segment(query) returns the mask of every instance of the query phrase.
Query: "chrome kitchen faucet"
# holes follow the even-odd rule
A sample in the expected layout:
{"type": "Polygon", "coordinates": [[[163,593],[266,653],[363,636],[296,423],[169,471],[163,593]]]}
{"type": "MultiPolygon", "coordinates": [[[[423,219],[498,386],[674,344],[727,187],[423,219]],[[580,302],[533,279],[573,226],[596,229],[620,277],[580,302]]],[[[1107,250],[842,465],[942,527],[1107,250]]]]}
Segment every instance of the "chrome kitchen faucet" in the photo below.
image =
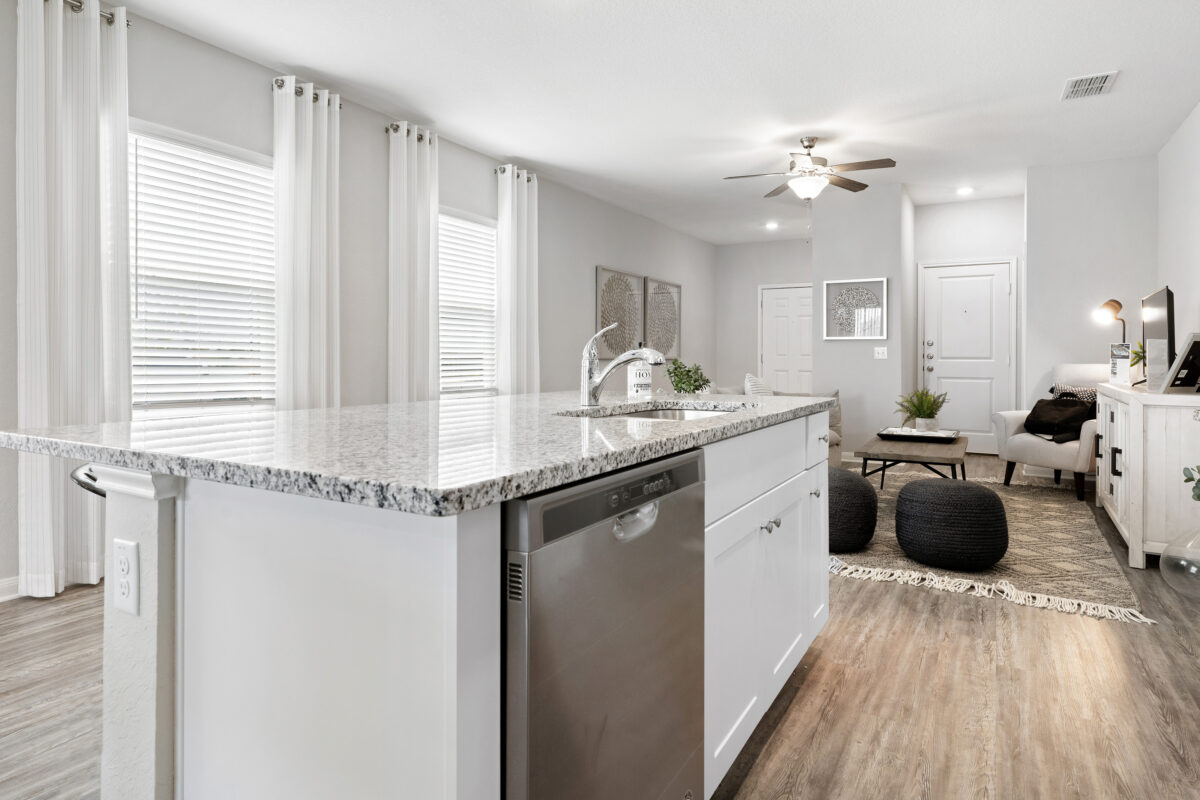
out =
{"type": "Polygon", "coordinates": [[[602,385],[615,369],[636,360],[643,360],[652,366],[665,364],[665,358],[661,352],[650,348],[641,348],[630,350],[615,357],[603,371],[599,371],[599,358],[596,343],[598,338],[608,331],[618,327],[619,323],[614,323],[599,331],[589,339],[583,350],[581,365],[581,407],[593,407],[599,405],[599,397],[602,385]]]}

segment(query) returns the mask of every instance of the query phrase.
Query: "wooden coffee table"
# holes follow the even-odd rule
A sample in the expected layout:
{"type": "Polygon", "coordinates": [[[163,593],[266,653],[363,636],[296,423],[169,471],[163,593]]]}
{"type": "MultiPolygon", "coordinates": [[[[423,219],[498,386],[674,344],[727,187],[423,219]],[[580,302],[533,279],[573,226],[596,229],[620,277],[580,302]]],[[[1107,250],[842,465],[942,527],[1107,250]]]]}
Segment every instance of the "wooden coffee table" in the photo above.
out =
{"type": "Polygon", "coordinates": [[[960,436],[952,443],[909,442],[898,440],[882,440],[875,436],[854,453],[855,457],[862,458],[862,475],[866,477],[877,473],[881,475],[879,488],[883,488],[887,468],[906,463],[919,464],[942,477],[957,479],[960,469],[963,481],[967,480],[965,460],[968,437],[960,436]],[[952,475],[947,475],[935,467],[949,465],[952,475]],[[881,466],[868,471],[869,461],[881,461],[881,466]]]}

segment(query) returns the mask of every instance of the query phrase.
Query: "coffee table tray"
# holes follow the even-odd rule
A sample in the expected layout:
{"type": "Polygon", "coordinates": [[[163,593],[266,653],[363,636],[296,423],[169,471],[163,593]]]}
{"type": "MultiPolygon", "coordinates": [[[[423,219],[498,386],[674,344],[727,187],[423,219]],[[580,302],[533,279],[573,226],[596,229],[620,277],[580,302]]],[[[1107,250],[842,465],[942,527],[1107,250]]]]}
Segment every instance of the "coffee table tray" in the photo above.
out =
{"type": "Polygon", "coordinates": [[[885,440],[948,444],[952,444],[958,439],[960,431],[956,430],[952,431],[941,430],[937,431],[919,431],[911,428],[890,427],[880,430],[877,434],[880,440],[885,440]]]}

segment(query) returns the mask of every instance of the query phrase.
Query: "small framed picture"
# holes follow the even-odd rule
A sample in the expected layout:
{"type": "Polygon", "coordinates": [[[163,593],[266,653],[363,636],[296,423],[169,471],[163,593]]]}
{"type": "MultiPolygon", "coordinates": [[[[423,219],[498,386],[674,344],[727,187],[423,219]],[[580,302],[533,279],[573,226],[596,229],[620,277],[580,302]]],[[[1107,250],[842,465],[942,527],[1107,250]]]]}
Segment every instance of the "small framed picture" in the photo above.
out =
{"type": "Polygon", "coordinates": [[[824,340],[866,340],[887,338],[887,278],[824,281],[823,286],[824,340]]]}

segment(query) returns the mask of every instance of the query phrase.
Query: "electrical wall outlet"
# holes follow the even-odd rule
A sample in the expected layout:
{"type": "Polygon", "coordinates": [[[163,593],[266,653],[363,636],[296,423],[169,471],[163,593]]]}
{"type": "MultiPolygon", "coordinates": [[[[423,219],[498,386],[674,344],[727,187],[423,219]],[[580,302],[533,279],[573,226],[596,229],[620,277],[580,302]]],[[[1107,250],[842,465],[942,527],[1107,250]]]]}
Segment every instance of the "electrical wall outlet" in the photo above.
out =
{"type": "Polygon", "coordinates": [[[113,543],[113,562],[115,574],[111,577],[114,582],[114,605],[116,609],[135,616],[139,616],[140,577],[139,572],[138,543],[114,538],[113,543]]]}
{"type": "Polygon", "coordinates": [[[874,347],[874,358],[878,360],[883,360],[887,359],[887,346],[881,347],[874,347]]]}

